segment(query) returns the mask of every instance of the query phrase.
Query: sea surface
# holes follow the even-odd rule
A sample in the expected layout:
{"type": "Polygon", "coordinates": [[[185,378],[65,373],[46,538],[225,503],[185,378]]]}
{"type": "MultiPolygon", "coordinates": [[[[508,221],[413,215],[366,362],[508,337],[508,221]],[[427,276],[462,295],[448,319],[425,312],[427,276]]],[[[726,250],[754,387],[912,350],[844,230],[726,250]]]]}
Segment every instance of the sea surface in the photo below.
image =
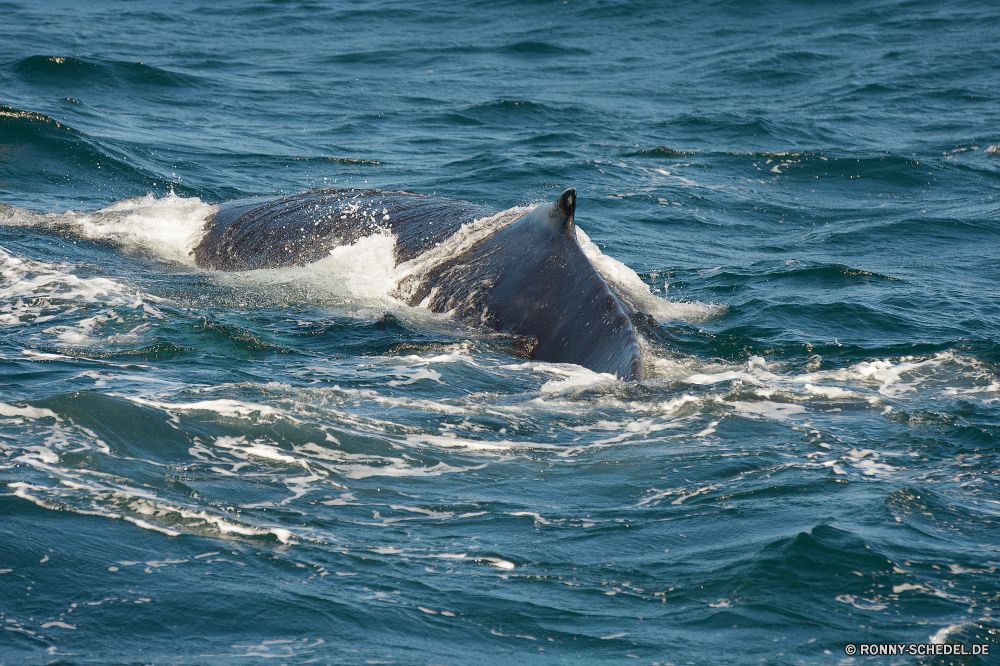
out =
{"type": "Polygon", "coordinates": [[[925,0],[615,2],[610,0],[453,2],[3,0],[0,8],[0,664],[697,664],[998,664],[1000,657],[1000,11],[994,2],[925,0]],[[628,383],[578,367],[532,361],[490,332],[400,301],[391,234],[373,236],[308,267],[236,273],[201,271],[189,255],[219,201],[293,193],[319,187],[406,189],[504,210],[552,201],[567,187],[578,187],[577,223],[594,259],[631,286],[655,320],[643,341],[647,378],[628,383]],[[990,654],[871,656],[869,645],[889,643],[990,654]]]}

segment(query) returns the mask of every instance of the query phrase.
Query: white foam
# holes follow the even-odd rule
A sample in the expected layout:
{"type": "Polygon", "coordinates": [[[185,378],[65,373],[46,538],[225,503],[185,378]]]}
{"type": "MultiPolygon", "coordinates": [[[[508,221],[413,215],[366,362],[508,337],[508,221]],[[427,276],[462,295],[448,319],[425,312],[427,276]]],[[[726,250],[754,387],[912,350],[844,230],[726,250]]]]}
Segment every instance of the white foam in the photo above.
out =
{"type": "Polygon", "coordinates": [[[59,479],[59,486],[50,487],[19,482],[8,484],[16,496],[51,510],[63,511],[67,510],[82,515],[91,515],[114,519],[123,519],[145,529],[157,531],[170,536],[179,536],[181,532],[172,528],[180,525],[178,518],[187,520],[184,526],[188,531],[202,523],[213,527],[224,536],[232,533],[246,536],[273,535],[283,543],[291,543],[292,535],[289,530],[277,527],[259,527],[238,523],[205,511],[177,506],[164,502],[149,492],[119,484],[107,485],[102,481],[89,481],[72,472],[26,460],[38,468],[48,472],[59,479]],[[174,524],[170,527],[145,518],[162,519],[174,517],[174,524]],[[121,512],[109,511],[101,505],[110,500],[121,512]],[[73,499],[87,498],[88,509],[84,509],[73,499]]]}
{"type": "MultiPolygon", "coordinates": [[[[708,387],[717,400],[720,391],[728,390],[732,396],[717,404],[724,406],[736,405],[745,414],[753,412],[768,419],[765,410],[748,407],[746,397],[752,395],[769,403],[782,402],[819,405],[825,411],[839,411],[839,406],[830,407],[830,403],[865,404],[878,409],[886,416],[894,410],[885,404],[886,400],[899,400],[909,396],[961,396],[968,399],[979,399],[988,404],[1000,401],[1000,382],[991,369],[975,359],[951,352],[941,352],[925,358],[909,356],[897,359],[874,359],[834,370],[818,371],[819,361],[806,366],[814,371],[803,374],[788,374],[781,363],[754,356],[741,365],[702,361],[695,358],[675,356],[648,358],[647,375],[652,378],[674,379],[690,385],[708,387]],[[737,395],[741,398],[735,402],[730,399],[737,395]]],[[[782,408],[771,415],[786,418],[799,408],[782,408]]]]}
{"type": "Polygon", "coordinates": [[[55,627],[72,630],[76,630],[76,626],[68,624],[64,622],[60,621],[52,621],[41,624],[41,628],[46,629],[50,628],[55,627]]]}
{"type": "Polygon", "coordinates": [[[934,366],[939,366],[943,360],[939,357],[917,362],[910,360],[895,363],[887,359],[880,359],[858,363],[845,369],[798,376],[797,380],[806,382],[826,380],[845,381],[851,381],[862,380],[866,382],[874,381],[879,384],[878,392],[889,397],[894,397],[914,389],[915,383],[905,383],[901,381],[902,375],[923,367],[934,366]]]}
{"type": "Polygon", "coordinates": [[[61,354],[46,353],[33,351],[34,350],[22,350],[22,354],[30,358],[35,361],[43,361],[62,360],[71,359],[72,357],[61,354]]]}
{"type": "Polygon", "coordinates": [[[285,453],[277,446],[266,444],[260,439],[256,439],[247,444],[245,436],[235,438],[223,436],[215,439],[215,444],[223,448],[234,449],[238,456],[242,458],[253,456],[281,462],[296,463],[296,458],[285,453]]]}
{"type": "Polygon", "coordinates": [[[786,421],[795,416],[807,413],[805,406],[793,403],[778,403],[767,401],[754,402],[734,401],[724,403],[731,406],[738,415],[751,419],[762,418],[773,421],[786,421]]]}
{"type": "Polygon", "coordinates": [[[580,227],[576,226],[576,237],[581,249],[604,279],[637,310],[653,317],[662,324],[671,320],[681,320],[695,323],[704,321],[725,311],[725,306],[717,306],[694,302],[675,302],[666,300],[653,294],[649,286],[630,268],[623,263],[604,254],[580,227]]]}
{"type": "Polygon", "coordinates": [[[4,403],[0,403],[0,416],[9,417],[17,417],[35,420],[41,418],[55,418],[58,422],[62,420],[52,411],[46,408],[24,407],[18,407],[4,403]]]}
{"type": "Polygon", "coordinates": [[[79,346],[90,345],[100,341],[112,342],[111,337],[121,337],[119,336],[111,336],[107,339],[101,340],[94,336],[95,330],[103,324],[110,322],[120,323],[124,321],[115,313],[109,312],[80,320],[73,326],[57,326],[46,328],[43,332],[54,335],[59,341],[68,346],[79,346]]]}
{"type": "Polygon", "coordinates": [[[906,591],[912,591],[929,592],[929,590],[923,586],[909,583],[904,583],[904,584],[893,586],[893,594],[899,594],[906,591]]]}
{"type": "Polygon", "coordinates": [[[193,265],[191,250],[198,245],[204,233],[204,222],[219,209],[204,203],[196,197],[190,198],[179,197],[172,192],[158,200],[153,194],[119,201],[95,212],[79,212],[69,211],[63,214],[38,214],[18,209],[7,209],[1,223],[12,225],[51,228],[83,238],[110,241],[132,250],[140,250],[179,264],[193,265]]]}
{"type": "Polygon", "coordinates": [[[853,595],[840,595],[835,598],[838,602],[850,605],[862,610],[876,611],[883,610],[887,607],[887,604],[882,603],[877,599],[870,599],[858,598],[853,595]]]}
{"type": "Polygon", "coordinates": [[[485,557],[478,558],[474,558],[476,562],[481,561],[488,562],[492,566],[506,570],[513,570],[515,567],[514,563],[499,558],[485,557]]]}
{"type": "Polygon", "coordinates": [[[898,469],[883,462],[876,462],[880,459],[880,454],[870,449],[858,450],[854,448],[846,452],[854,467],[862,470],[864,474],[871,476],[875,475],[888,476],[898,469]]]}
{"type": "Polygon", "coordinates": [[[127,521],[131,522],[141,528],[160,532],[169,536],[180,536],[181,532],[153,524],[141,519],[126,515],[122,517],[127,521]]]}
{"type": "Polygon", "coordinates": [[[38,495],[52,492],[53,488],[21,482],[9,483],[7,488],[14,489],[15,496],[33,503],[44,508],[55,511],[63,511],[69,509],[78,514],[117,519],[122,518],[119,514],[103,510],[96,506],[94,510],[69,507],[60,502],[42,498],[38,495]]]}
{"type": "Polygon", "coordinates": [[[806,383],[803,387],[809,394],[832,398],[858,397],[858,393],[837,387],[823,386],[816,386],[806,383]]]}
{"type": "Polygon", "coordinates": [[[273,417],[277,416],[294,421],[298,421],[284,410],[266,405],[245,402],[229,399],[222,399],[199,401],[184,403],[172,403],[156,401],[134,396],[111,394],[110,395],[128,400],[136,404],[160,409],[169,413],[176,411],[211,411],[228,418],[273,417]]]}
{"type": "Polygon", "coordinates": [[[855,364],[846,368],[787,377],[784,381],[803,385],[812,393],[829,397],[861,397],[860,389],[874,387],[880,397],[897,400],[908,394],[924,391],[949,396],[981,396],[984,402],[992,402],[1000,398],[1000,382],[994,374],[978,360],[948,351],[921,359],[911,356],[895,359],[876,359],[855,364]],[[832,382],[843,383],[850,385],[843,395],[827,385],[832,382]],[[828,386],[812,386],[822,382],[828,386]]]}
{"type": "Polygon", "coordinates": [[[620,382],[615,376],[607,373],[599,373],[578,365],[543,363],[539,362],[528,365],[536,372],[553,375],[557,378],[548,381],[540,387],[540,394],[546,395],[572,393],[584,390],[608,388],[620,382]]]}
{"type": "Polygon", "coordinates": [[[552,523],[538,514],[537,512],[524,511],[512,512],[507,514],[516,517],[524,516],[533,517],[536,526],[543,525],[551,525],[552,523]]]}
{"type": "MultiPolygon", "coordinates": [[[[79,277],[73,273],[80,268],[66,263],[59,264],[37,261],[17,256],[0,247],[0,328],[28,327],[58,318],[70,319],[78,313],[83,315],[88,313],[88,305],[102,308],[99,313],[80,319],[74,324],[61,324],[45,328],[41,331],[51,336],[60,344],[68,346],[90,345],[99,342],[115,344],[136,339],[149,328],[145,322],[139,323],[127,333],[116,333],[102,338],[99,331],[107,322],[124,323],[123,316],[136,317],[143,320],[163,319],[163,315],[150,303],[162,300],[109,279],[101,277],[79,277]]],[[[53,360],[64,357],[52,354],[40,355],[25,350],[26,355],[45,360],[53,360]]]]}
{"type": "Polygon", "coordinates": [[[394,250],[395,238],[387,232],[379,232],[362,238],[350,245],[334,247],[323,259],[305,266],[237,272],[221,272],[216,274],[216,280],[223,284],[256,288],[294,290],[296,296],[312,302],[355,305],[357,317],[383,313],[387,307],[400,305],[392,294],[396,287],[394,250]]]}
{"type": "Polygon", "coordinates": [[[934,634],[929,637],[929,642],[933,644],[943,644],[949,635],[961,629],[963,625],[959,624],[953,624],[955,625],[950,625],[939,630],[934,634]]]}
{"type": "Polygon", "coordinates": [[[401,407],[416,410],[458,415],[475,413],[470,408],[426,399],[411,398],[404,396],[385,396],[373,390],[367,389],[343,389],[334,386],[334,390],[342,392],[344,396],[356,400],[370,401],[388,407],[401,407]]]}
{"type": "Polygon", "coordinates": [[[526,450],[547,449],[558,449],[558,446],[534,442],[525,442],[513,441],[505,439],[497,441],[478,439],[463,438],[452,435],[414,434],[406,436],[405,443],[409,446],[416,448],[421,448],[429,446],[447,449],[463,449],[469,451],[488,453],[504,453],[518,449],[526,450]]]}
{"type": "MultiPolygon", "coordinates": [[[[514,563],[500,558],[482,556],[478,557],[469,557],[467,553],[456,554],[448,553],[428,555],[433,558],[452,560],[467,560],[475,562],[485,562],[492,566],[506,570],[511,570],[515,568],[514,563]]],[[[380,549],[375,552],[382,552],[387,549],[380,549]]],[[[394,551],[398,553],[403,551],[394,551]]]]}
{"type": "MultiPolygon", "coordinates": [[[[191,510],[154,501],[151,506],[159,516],[165,516],[175,514],[184,519],[202,521],[218,530],[222,535],[237,534],[244,536],[254,536],[272,534],[278,538],[282,543],[289,543],[292,535],[288,529],[272,527],[265,528],[246,525],[229,520],[202,510],[191,510]]],[[[167,528],[146,524],[141,526],[162,531],[167,528]]],[[[123,517],[131,522],[136,522],[135,518],[128,516],[123,517]]],[[[184,526],[190,528],[198,525],[189,523],[184,526]]]]}
{"type": "Polygon", "coordinates": [[[429,368],[417,368],[397,367],[395,371],[397,375],[405,377],[407,379],[393,380],[389,381],[387,385],[395,387],[408,385],[416,383],[422,380],[429,380],[442,385],[441,373],[429,368]]]}
{"type": "Polygon", "coordinates": [[[709,385],[724,382],[740,381],[755,385],[763,385],[762,381],[747,372],[730,370],[711,374],[697,373],[686,377],[684,381],[691,384],[702,385],[709,385]]]}
{"type": "Polygon", "coordinates": [[[671,413],[678,411],[685,405],[689,403],[699,403],[702,399],[698,397],[687,394],[685,394],[677,398],[673,398],[664,402],[659,404],[658,408],[664,412],[671,413]]]}
{"type": "Polygon", "coordinates": [[[443,474],[460,473],[472,470],[483,469],[486,465],[462,467],[450,465],[440,462],[430,467],[422,467],[414,466],[401,459],[388,459],[389,464],[377,465],[342,465],[334,466],[334,469],[347,478],[358,480],[373,477],[435,477],[443,474]]]}

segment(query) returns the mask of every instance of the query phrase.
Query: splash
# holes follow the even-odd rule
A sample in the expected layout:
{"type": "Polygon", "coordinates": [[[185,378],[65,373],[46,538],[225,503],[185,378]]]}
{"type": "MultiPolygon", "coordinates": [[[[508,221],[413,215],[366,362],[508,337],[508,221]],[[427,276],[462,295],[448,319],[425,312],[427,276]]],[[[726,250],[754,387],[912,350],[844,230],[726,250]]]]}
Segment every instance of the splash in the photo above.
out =
{"type": "Polygon", "coordinates": [[[696,323],[705,321],[725,311],[725,307],[695,302],[672,302],[654,295],[647,284],[630,268],[623,263],[602,253],[581,228],[576,226],[576,235],[581,249],[604,279],[611,284],[615,291],[629,303],[634,309],[652,316],[661,324],[673,320],[680,320],[696,323]]]}
{"type": "Polygon", "coordinates": [[[215,280],[223,285],[248,287],[268,292],[278,300],[311,302],[326,305],[345,305],[351,307],[356,316],[365,317],[403,306],[395,298],[396,287],[394,250],[395,238],[385,230],[362,238],[350,245],[334,247],[323,259],[305,266],[264,269],[242,272],[221,272],[216,274],[215,280]]]}
{"type": "Polygon", "coordinates": [[[167,262],[194,267],[191,251],[202,239],[205,221],[219,209],[196,198],[179,197],[172,192],[158,200],[154,194],[118,201],[105,208],[91,212],[68,211],[62,214],[40,214],[10,206],[0,207],[0,225],[34,227],[58,232],[72,237],[113,242],[129,251],[149,254],[167,262]]]}

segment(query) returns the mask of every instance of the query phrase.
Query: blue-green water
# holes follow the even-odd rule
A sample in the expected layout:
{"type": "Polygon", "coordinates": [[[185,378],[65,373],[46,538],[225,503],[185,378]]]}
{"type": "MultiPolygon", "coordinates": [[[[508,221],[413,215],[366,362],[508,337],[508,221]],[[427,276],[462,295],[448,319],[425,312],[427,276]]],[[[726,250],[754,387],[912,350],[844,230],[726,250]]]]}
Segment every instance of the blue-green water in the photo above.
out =
{"type": "Polygon", "coordinates": [[[291,1],[251,2],[0,2],[0,538],[0,664],[607,664],[1000,664],[1000,243],[1000,13],[994,4],[916,1],[651,3],[574,2],[352,3],[291,1]],[[411,189],[503,209],[551,200],[566,187],[578,187],[577,222],[624,279],[641,280],[659,325],[646,333],[646,381],[624,384],[579,368],[531,362],[489,333],[399,302],[389,236],[376,237],[307,268],[237,274],[202,272],[188,254],[215,202],[321,186],[411,189]],[[848,643],[929,643],[991,648],[986,657],[847,656],[848,643]]]}

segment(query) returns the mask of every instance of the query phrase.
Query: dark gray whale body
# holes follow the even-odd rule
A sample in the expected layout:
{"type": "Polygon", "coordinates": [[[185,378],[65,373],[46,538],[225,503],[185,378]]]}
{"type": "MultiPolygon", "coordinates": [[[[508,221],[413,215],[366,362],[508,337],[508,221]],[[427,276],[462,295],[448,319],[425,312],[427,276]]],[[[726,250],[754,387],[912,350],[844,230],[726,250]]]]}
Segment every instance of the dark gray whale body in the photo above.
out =
{"type": "MultiPolygon", "coordinates": [[[[630,310],[595,269],[578,244],[574,227],[576,189],[569,189],[555,203],[545,204],[422,272],[404,298],[411,305],[423,304],[436,312],[453,312],[458,317],[477,320],[499,332],[532,339],[531,357],[542,361],[572,363],[630,380],[642,380],[643,370],[638,337],[629,315],[630,310]]],[[[495,215],[495,211],[468,203],[397,191],[321,189],[281,198],[236,201],[221,204],[221,209],[206,223],[206,235],[193,252],[197,265],[207,269],[236,271],[304,265],[325,258],[333,247],[347,245],[388,228],[396,238],[395,255],[397,266],[435,248],[460,231],[462,225],[495,215]]]]}

